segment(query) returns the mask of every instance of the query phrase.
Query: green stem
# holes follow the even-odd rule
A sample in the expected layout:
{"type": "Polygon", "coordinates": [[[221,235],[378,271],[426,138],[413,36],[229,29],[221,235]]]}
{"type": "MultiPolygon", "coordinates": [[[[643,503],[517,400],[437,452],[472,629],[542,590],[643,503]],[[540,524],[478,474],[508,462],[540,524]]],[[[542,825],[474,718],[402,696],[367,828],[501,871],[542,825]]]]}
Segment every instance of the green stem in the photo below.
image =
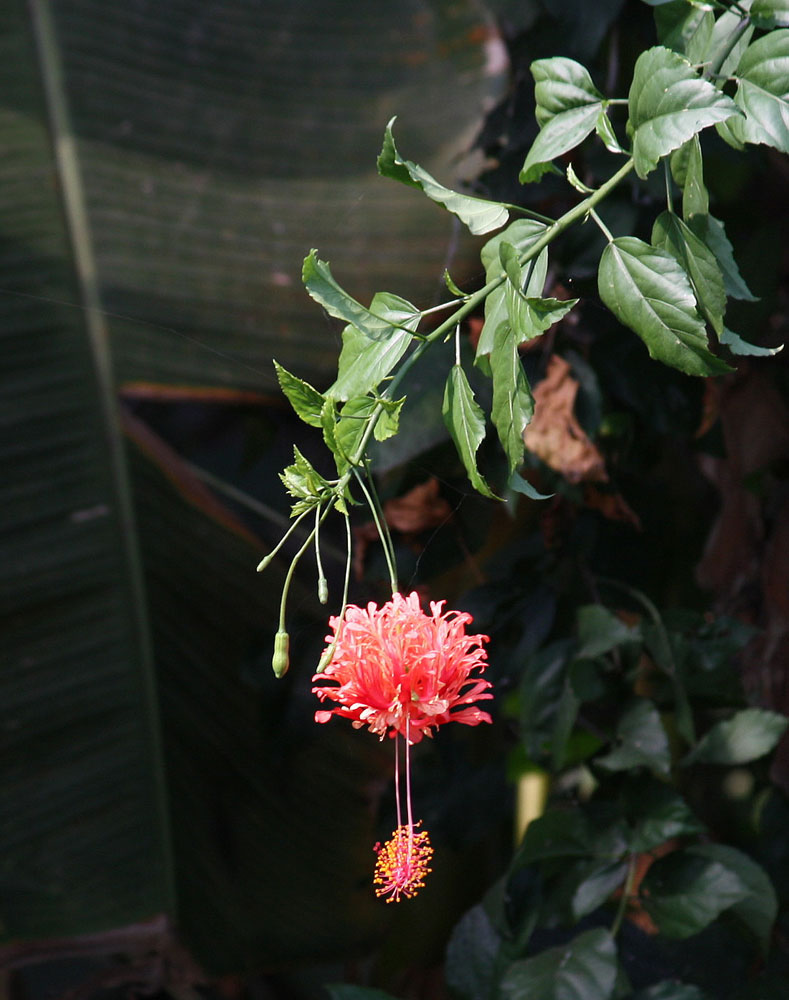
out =
{"type": "Polygon", "coordinates": [[[590,213],[590,216],[600,229],[610,244],[613,241],[614,237],[595,210],[591,208],[590,213]]]}
{"type": "Polygon", "coordinates": [[[285,614],[288,594],[292,579],[297,565],[303,555],[313,540],[315,536],[318,526],[326,517],[331,507],[331,502],[327,504],[316,523],[316,526],[310,531],[302,545],[293,557],[284,581],[281,596],[279,616],[279,632],[285,632],[285,614]]]}
{"type": "Polygon", "coordinates": [[[316,669],[317,674],[323,673],[331,662],[339,635],[341,626],[347,611],[350,576],[352,561],[352,540],[349,515],[345,512],[346,540],[346,559],[342,603],[338,621],[335,630],[335,639],[323,653],[316,669]]]}
{"type": "MultiPolygon", "coordinates": [[[[377,494],[374,498],[374,488],[370,479],[370,490],[366,485],[365,480],[358,468],[354,467],[353,472],[365,497],[372,514],[377,531],[382,545],[389,574],[393,595],[399,590],[392,540],[382,512],[379,508],[377,501],[377,494]]],[[[366,470],[368,479],[370,472],[366,470]]]]}

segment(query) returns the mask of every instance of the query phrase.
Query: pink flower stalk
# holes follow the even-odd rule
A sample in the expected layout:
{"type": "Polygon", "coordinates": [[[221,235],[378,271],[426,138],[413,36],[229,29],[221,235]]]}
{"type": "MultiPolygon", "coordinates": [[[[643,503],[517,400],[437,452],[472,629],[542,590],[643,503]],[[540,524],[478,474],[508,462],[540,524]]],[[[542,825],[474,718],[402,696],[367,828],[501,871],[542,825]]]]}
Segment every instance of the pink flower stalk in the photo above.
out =
{"type": "Polygon", "coordinates": [[[324,673],[315,674],[313,691],[322,702],[335,702],[334,707],[315,712],[315,722],[325,723],[334,715],[350,718],[355,729],[366,726],[380,738],[404,736],[407,820],[404,824],[400,806],[399,739],[395,743],[395,781],[397,808],[397,829],[383,847],[375,846],[378,854],[374,880],[377,896],[388,895],[387,903],[414,896],[423,885],[433,851],[426,831],[418,831],[413,821],[410,782],[410,747],[450,720],[470,725],[491,721],[490,715],[471,703],[492,698],[490,682],[480,676],[488,658],[482,644],[489,636],[465,634],[472,617],[464,612],[442,612],[444,602],[431,602],[429,615],[422,611],[416,592],[405,597],[398,593],[379,609],[373,602],[365,609],[350,605],[342,618],[332,616],[324,659],[331,657],[324,673]]]}

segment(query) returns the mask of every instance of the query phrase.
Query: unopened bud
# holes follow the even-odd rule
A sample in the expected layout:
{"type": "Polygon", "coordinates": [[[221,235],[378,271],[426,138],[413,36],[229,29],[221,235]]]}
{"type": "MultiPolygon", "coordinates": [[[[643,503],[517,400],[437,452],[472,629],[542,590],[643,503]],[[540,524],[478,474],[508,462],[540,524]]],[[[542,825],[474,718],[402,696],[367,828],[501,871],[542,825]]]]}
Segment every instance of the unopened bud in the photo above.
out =
{"type": "Polygon", "coordinates": [[[325,577],[321,576],[318,581],[318,599],[320,603],[325,605],[328,601],[328,584],[325,577]]]}
{"type": "Polygon", "coordinates": [[[335,649],[335,643],[333,643],[325,649],[320,659],[315,673],[322,674],[331,662],[335,649]]]}
{"type": "Polygon", "coordinates": [[[272,666],[274,674],[277,678],[281,678],[289,670],[289,635],[286,631],[278,630],[275,635],[274,652],[272,660],[272,666]]]}

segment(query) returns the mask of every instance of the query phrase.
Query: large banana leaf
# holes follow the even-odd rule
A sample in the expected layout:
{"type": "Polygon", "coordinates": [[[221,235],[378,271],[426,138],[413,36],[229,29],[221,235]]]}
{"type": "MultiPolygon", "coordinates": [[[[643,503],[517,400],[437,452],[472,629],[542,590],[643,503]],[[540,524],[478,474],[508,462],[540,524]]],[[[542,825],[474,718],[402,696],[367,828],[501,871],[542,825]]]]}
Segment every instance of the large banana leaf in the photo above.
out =
{"type": "Polygon", "coordinates": [[[5,938],[20,939],[94,931],[168,913],[210,966],[229,968],[334,955],[373,936],[381,918],[367,886],[381,748],[350,733],[313,727],[308,673],[322,635],[309,627],[318,612],[302,590],[294,596],[303,623],[294,635],[302,668],[278,686],[261,667],[275,623],[281,571],[254,577],[260,547],[249,529],[189,480],[181,460],[136,421],[119,419],[117,387],[135,381],[271,389],[271,355],[317,384],[330,378],[338,338],[299,288],[300,260],[314,244],[360,300],[385,287],[429,303],[446,260],[452,223],[412,192],[376,179],[373,166],[384,122],[397,111],[402,148],[449,180],[453,157],[477,126],[483,102],[499,81],[484,58],[491,39],[474,3],[419,0],[398,4],[226,0],[222,3],[106,0],[7,0],[0,8],[0,325],[3,377],[0,436],[3,557],[0,566],[2,625],[0,812],[0,920],[5,938]]]}

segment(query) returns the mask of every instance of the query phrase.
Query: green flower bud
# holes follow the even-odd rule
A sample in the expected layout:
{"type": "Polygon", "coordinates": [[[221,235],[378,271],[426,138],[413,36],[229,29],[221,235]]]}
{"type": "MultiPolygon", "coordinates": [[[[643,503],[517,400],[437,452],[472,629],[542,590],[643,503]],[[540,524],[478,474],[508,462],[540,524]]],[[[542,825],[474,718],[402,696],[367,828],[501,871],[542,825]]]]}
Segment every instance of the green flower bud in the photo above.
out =
{"type": "Polygon", "coordinates": [[[318,581],[318,598],[320,603],[325,605],[328,600],[328,584],[326,578],[321,576],[318,581]]]}
{"type": "Polygon", "coordinates": [[[275,635],[274,652],[272,660],[272,666],[274,674],[277,678],[281,678],[289,670],[289,634],[285,631],[279,629],[275,635]]]}

